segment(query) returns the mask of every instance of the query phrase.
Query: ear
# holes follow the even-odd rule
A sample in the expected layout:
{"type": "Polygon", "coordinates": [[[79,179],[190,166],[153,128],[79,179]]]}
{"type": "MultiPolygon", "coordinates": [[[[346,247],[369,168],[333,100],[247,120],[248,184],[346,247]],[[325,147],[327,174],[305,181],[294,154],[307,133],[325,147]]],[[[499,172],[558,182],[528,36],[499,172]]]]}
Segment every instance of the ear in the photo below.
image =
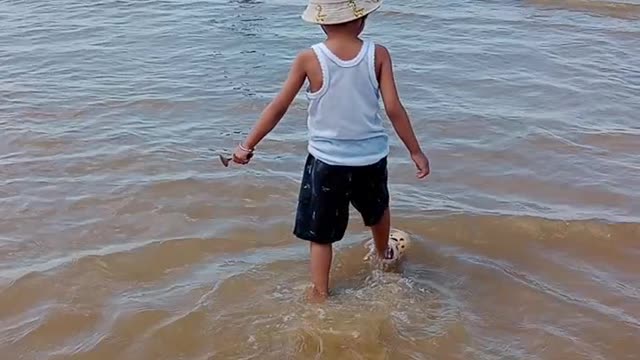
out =
{"type": "Polygon", "coordinates": [[[359,25],[359,32],[362,32],[364,30],[365,26],[366,18],[368,15],[366,15],[358,20],[360,21],[359,25]]]}

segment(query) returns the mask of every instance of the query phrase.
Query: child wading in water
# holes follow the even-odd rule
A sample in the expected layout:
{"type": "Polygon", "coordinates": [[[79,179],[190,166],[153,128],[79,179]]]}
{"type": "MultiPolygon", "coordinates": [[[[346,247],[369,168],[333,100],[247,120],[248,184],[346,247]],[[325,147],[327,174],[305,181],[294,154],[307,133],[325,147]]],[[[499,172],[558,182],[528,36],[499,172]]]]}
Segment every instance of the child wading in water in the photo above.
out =
{"type": "Polygon", "coordinates": [[[325,299],[329,292],[329,277],[332,258],[332,243],[342,239],[347,228],[350,203],[354,206],[362,216],[365,225],[371,228],[378,257],[384,261],[393,261],[397,256],[388,245],[390,229],[389,197],[387,185],[387,156],[389,152],[388,139],[379,112],[379,95],[381,94],[386,112],[397,134],[407,148],[417,168],[417,177],[421,179],[430,174],[429,161],[422,151],[413,131],[410,121],[397,93],[390,55],[386,48],[359,38],[368,15],[380,7],[382,0],[311,0],[302,16],[305,21],[321,25],[327,37],[325,41],[299,53],[293,62],[289,75],[280,93],[265,109],[261,117],[244,141],[240,143],[233,155],[234,162],[245,165],[249,162],[256,146],[280,121],[304,83],[308,80],[308,153],[300,189],[294,233],[297,237],[310,242],[310,265],[313,286],[311,296],[316,299],[325,299]]]}

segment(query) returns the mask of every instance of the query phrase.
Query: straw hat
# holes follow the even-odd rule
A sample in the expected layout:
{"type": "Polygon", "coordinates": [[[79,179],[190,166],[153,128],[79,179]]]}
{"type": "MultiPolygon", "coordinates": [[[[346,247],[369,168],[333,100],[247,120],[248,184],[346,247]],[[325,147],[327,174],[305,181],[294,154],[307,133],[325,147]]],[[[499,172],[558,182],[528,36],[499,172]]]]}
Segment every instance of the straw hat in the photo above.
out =
{"type": "Polygon", "coordinates": [[[369,14],[378,9],[381,5],[383,0],[310,0],[302,16],[303,20],[316,24],[327,25],[339,24],[344,23],[361,18],[369,14]]]}

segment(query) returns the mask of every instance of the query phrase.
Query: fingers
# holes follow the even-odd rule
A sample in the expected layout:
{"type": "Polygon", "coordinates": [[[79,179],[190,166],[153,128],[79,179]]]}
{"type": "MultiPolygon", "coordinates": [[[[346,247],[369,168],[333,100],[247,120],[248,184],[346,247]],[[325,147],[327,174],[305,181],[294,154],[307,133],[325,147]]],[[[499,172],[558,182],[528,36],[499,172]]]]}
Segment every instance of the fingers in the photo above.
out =
{"type": "Polygon", "coordinates": [[[416,177],[419,179],[423,179],[429,175],[430,171],[429,166],[425,165],[420,165],[416,164],[418,170],[416,174],[416,177]]]}
{"type": "Polygon", "coordinates": [[[240,157],[235,154],[232,157],[233,162],[238,164],[245,165],[249,163],[250,157],[240,157]]]}
{"type": "Polygon", "coordinates": [[[253,156],[253,151],[247,151],[249,150],[243,148],[242,145],[239,145],[234,152],[232,156],[232,158],[233,162],[239,164],[244,165],[248,164],[251,159],[253,156]]]}

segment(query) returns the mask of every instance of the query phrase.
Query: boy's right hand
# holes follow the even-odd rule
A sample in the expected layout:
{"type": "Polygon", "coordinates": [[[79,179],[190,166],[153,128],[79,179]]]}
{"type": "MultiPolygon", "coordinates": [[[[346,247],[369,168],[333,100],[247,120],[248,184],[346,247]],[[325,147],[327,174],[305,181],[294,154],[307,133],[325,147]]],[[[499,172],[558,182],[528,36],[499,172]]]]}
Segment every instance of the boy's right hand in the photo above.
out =
{"type": "Polygon", "coordinates": [[[236,163],[244,165],[248,164],[251,159],[253,155],[253,152],[249,151],[247,151],[244,149],[239,145],[235,150],[232,157],[232,160],[236,163]]]}
{"type": "Polygon", "coordinates": [[[430,171],[430,167],[429,160],[423,152],[419,152],[411,155],[411,157],[416,166],[417,170],[416,176],[418,179],[422,179],[429,175],[430,171]]]}

